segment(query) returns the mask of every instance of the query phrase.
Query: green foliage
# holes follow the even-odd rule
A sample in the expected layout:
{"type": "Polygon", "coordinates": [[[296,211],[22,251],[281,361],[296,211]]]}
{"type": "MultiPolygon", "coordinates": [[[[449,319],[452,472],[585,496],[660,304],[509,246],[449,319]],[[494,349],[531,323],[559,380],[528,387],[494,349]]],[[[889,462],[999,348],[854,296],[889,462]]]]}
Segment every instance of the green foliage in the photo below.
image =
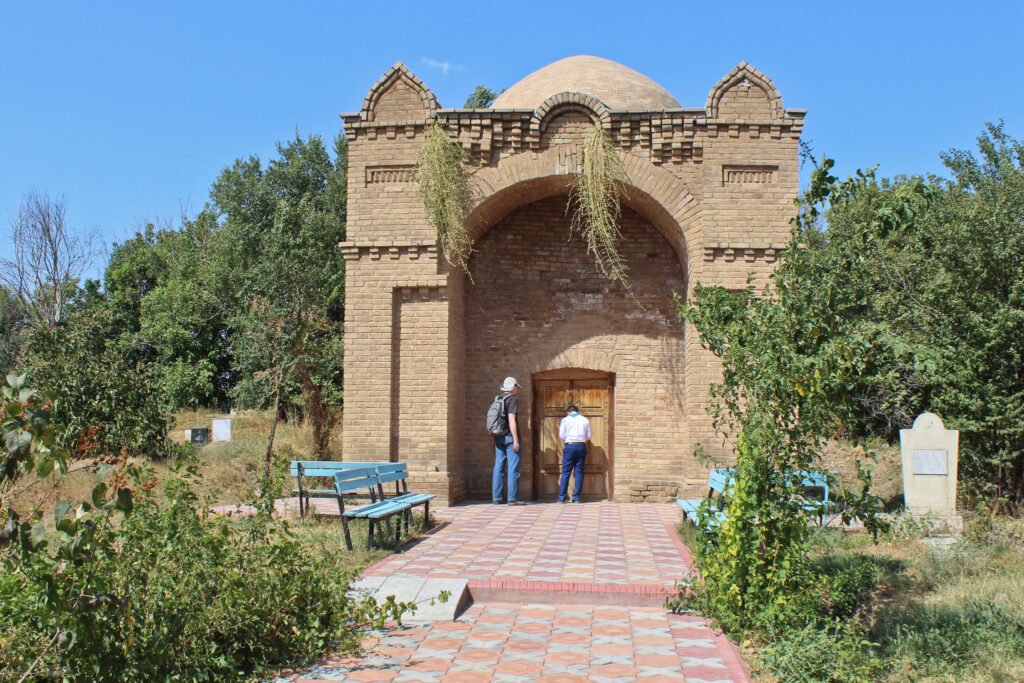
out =
{"type": "Polygon", "coordinates": [[[463,107],[468,109],[473,108],[488,108],[499,95],[495,91],[481,84],[476,86],[472,93],[468,96],[466,101],[463,107]]]}
{"type": "Polygon", "coordinates": [[[315,383],[331,402],[340,402],[341,374],[340,344],[344,314],[344,261],[337,246],[345,237],[347,162],[347,145],[339,137],[334,161],[320,138],[313,136],[278,145],[279,156],[264,168],[258,159],[238,160],[221,174],[211,189],[211,209],[221,222],[217,237],[217,264],[225,275],[234,368],[239,374],[235,395],[243,406],[265,406],[276,390],[276,378],[281,367],[290,369],[303,362],[311,369],[315,383]]]}
{"type": "MultiPolygon", "coordinates": [[[[715,536],[696,529],[701,576],[673,606],[698,608],[733,633],[750,633],[763,644],[762,659],[783,680],[874,680],[885,656],[921,667],[921,662],[943,662],[923,670],[956,676],[966,668],[972,641],[987,652],[1021,651],[1020,617],[994,607],[947,610],[934,606],[907,611],[892,629],[863,626],[856,614],[887,569],[867,564],[833,564],[811,561],[807,521],[797,501],[792,472],[816,467],[825,437],[892,436],[925,409],[937,412],[963,435],[960,477],[970,491],[1014,502],[1021,500],[1024,386],[1021,381],[1024,310],[1024,147],[993,126],[978,140],[982,160],[961,151],[943,157],[956,180],[902,178],[878,182],[871,171],[842,182],[828,174],[833,162],[825,159],[799,203],[791,241],[769,287],[759,294],[750,288],[738,293],[700,286],[681,312],[700,334],[702,344],[723,359],[723,381],[711,388],[715,427],[732,441],[737,455],[734,488],[725,494],[729,519],[715,536]]],[[[860,516],[872,531],[885,530],[872,515],[881,506],[870,492],[868,470],[858,462],[861,484],[841,494],[846,516],[860,516]]]]}
{"type": "Polygon", "coordinates": [[[334,549],[304,547],[292,534],[285,522],[270,517],[273,501],[269,496],[260,501],[258,514],[238,520],[203,513],[204,503],[193,493],[190,471],[169,481],[163,505],[146,492],[152,485],[149,472],[132,466],[102,467],[88,502],[58,502],[53,510],[54,530],[44,528],[38,509],[24,523],[12,512],[8,492],[20,479],[46,475],[55,463],[62,467],[67,457],[53,446],[56,432],[21,378],[10,377],[4,391],[4,420],[0,448],[0,520],[8,522],[0,535],[0,678],[13,680],[120,681],[126,680],[222,681],[262,679],[284,667],[304,664],[330,647],[357,654],[363,628],[382,626],[386,619],[399,619],[408,606],[390,601],[380,606],[371,599],[355,601],[346,597],[350,578],[334,549]]]}
{"type": "Polygon", "coordinates": [[[837,620],[823,628],[814,622],[799,629],[787,630],[758,652],[759,663],[770,671],[779,680],[789,683],[875,683],[884,669],[883,662],[871,653],[871,643],[863,626],[856,622],[837,620]]]}
{"type": "MultiPolygon", "coordinates": [[[[765,627],[787,618],[795,601],[815,581],[806,563],[809,514],[800,504],[800,472],[817,467],[824,441],[857,417],[849,394],[865,358],[871,355],[873,339],[855,314],[858,303],[843,297],[846,275],[838,270],[820,271],[802,246],[826,201],[848,194],[865,181],[863,177],[840,184],[828,172],[832,164],[828,159],[812,176],[811,186],[802,200],[786,256],[775,273],[772,287],[759,295],[750,287],[735,294],[719,287],[696,287],[694,302],[681,307],[680,314],[695,325],[703,345],[723,360],[723,381],[712,386],[709,410],[717,430],[733,439],[737,457],[733,487],[724,494],[729,516],[717,534],[703,534],[701,543],[702,581],[697,590],[705,609],[728,630],[765,627]]],[[[873,513],[882,506],[870,493],[868,471],[861,469],[862,486],[843,497],[845,519],[856,514],[876,529],[873,513]]],[[[907,197],[908,206],[919,200],[916,195],[907,197]]],[[[903,221],[897,211],[889,222],[903,221]]]]}
{"type": "MultiPolygon", "coordinates": [[[[19,518],[12,509],[11,490],[16,481],[29,474],[37,473],[41,476],[47,476],[56,468],[66,472],[67,454],[60,446],[51,427],[49,404],[52,400],[52,396],[39,397],[36,391],[25,386],[26,376],[7,375],[2,386],[2,412],[0,416],[0,502],[0,524],[9,524],[3,529],[0,543],[13,542],[17,530],[14,523],[19,518]]],[[[29,529],[21,528],[22,535],[29,529]]]]}
{"type": "Polygon", "coordinates": [[[424,142],[417,166],[417,174],[420,192],[428,219],[436,230],[438,243],[450,263],[468,273],[468,260],[472,250],[472,240],[464,224],[470,201],[468,173],[465,166],[467,159],[466,154],[458,143],[449,140],[441,126],[434,124],[426,129],[424,142]]]}
{"type": "Polygon", "coordinates": [[[307,387],[315,387],[321,405],[341,403],[342,324],[344,315],[344,262],[336,245],[345,237],[347,166],[347,143],[340,135],[335,142],[333,156],[319,137],[297,138],[278,145],[278,156],[265,165],[258,158],[240,159],[223,171],[212,186],[210,203],[194,220],[183,220],[179,228],[151,226],[115,248],[105,275],[105,298],[101,304],[111,312],[113,343],[125,356],[143,363],[166,408],[173,411],[186,406],[221,406],[233,398],[240,407],[265,407],[277,391],[276,378],[282,362],[291,368],[304,361],[309,381],[292,380],[287,372],[281,398],[285,405],[309,404],[307,387]]]}
{"type": "Polygon", "coordinates": [[[620,197],[626,178],[625,166],[609,136],[602,129],[594,128],[587,136],[583,145],[582,166],[573,183],[571,201],[574,207],[573,229],[582,236],[600,271],[609,281],[621,283],[627,290],[631,289],[627,274],[627,267],[618,250],[621,234],[618,226],[621,215],[620,197]]]}
{"type": "Polygon", "coordinates": [[[168,423],[157,391],[152,385],[144,368],[126,356],[112,344],[111,317],[107,310],[76,310],[53,328],[38,327],[31,332],[24,366],[36,383],[55,395],[52,407],[53,419],[68,429],[69,449],[74,458],[116,456],[167,457],[171,447],[167,437],[168,423]]]}
{"type": "Polygon", "coordinates": [[[124,353],[145,363],[166,407],[171,411],[194,405],[225,404],[234,378],[228,346],[228,328],[224,304],[225,288],[215,257],[216,223],[206,212],[195,220],[185,220],[179,230],[164,228],[157,230],[151,225],[128,241],[115,247],[105,275],[106,305],[113,317],[112,329],[117,336],[116,344],[124,353]]]}
{"type": "Polygon", "coordinates": [[[28,319],[22,303],[7,286],[0,286],[0,372],[7,373],[15,368],[19,360],[27,333],[28,319]]]}
{"type": "Polygon", "coordinates": [[[863,357],[851,389],[864,431],[893,439],[923,410],[940,414],[948,427],[961,430],[960,481],[970,496],[992,496],[1016,504],[1024,500],[1024,340],[1024,180],[1024,146],[1004,133],[1001,126],[990,126],[978,139],[978,152],[954,151],[942,156],[953,180],[904,178],[876,181],[870,173],[832,195],[825,213],[829,230],[807,234],[807,258],[818,272],[835,272],[845,283],[833,294],[858,322],[859,333],[870,339],[872,352],[863,357]]]}

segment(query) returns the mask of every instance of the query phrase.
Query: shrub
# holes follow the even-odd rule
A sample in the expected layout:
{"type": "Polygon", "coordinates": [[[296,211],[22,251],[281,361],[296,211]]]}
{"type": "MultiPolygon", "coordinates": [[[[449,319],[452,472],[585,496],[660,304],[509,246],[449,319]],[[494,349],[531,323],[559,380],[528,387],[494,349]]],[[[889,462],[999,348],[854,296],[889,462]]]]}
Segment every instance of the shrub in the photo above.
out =
{"type": "Polygon", "coordinates": [[[34,384],[56,394],[52,407],[54,420],[68,429],[70,455],[75,458],[125,455],[163,458],[169,454],[168,427],[158,391],[151,383],[147,372],[132,361],[109,341],[110,315],[106,310],[98,309],[73,313],[53,329],[38,328],[31,333],[25,367],[34,384]]]}
{"type": "Polygon", "coordinates": [[[260,501],[260,513],[238,520],[204,514],[188,469],[169,481],[164,504],[147,492],[155,482],[147,471],[121,463],[101,467],[89,502],[58,502],[53,511],[55,531],[46,532],[39,510],[22,522],[10,506],[11,485],[20,478],[49,472],[55,462],[63,468],[64,454],[52,448],[55,430],[44,411],[25,405],[34,397],[21,386],[25,378],[10,379],[5,391],[3,432],[0,446],[0,539],[0,679],[88,681],[158,680],[163,681],[216,681],[249,680],[287,666],[302,664],[333,646],[351,653],[359,651],[360,630],[400,616],[408,605],[351,600],[346,594],[350,577],[330,550],[305,548],[291,533],[287,524],[270,516],[274,501],[269,495],[260,501]]]}

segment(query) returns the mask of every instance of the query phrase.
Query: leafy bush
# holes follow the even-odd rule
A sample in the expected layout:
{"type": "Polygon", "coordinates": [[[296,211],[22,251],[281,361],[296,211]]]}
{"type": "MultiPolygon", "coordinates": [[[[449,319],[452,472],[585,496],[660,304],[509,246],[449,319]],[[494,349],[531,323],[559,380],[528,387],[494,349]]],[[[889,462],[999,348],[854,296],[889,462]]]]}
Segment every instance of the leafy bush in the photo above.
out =
{"type": "Polygon", "coordinates": [[[67,456],[54,446],[56,431],[44,410],[32,406],[33,394],[22,387],[25,378],[10,378],[4,393],[4,420],[0,454],[0,560],[0,678],[21,680],[112,681],[135,680],[186,681],[250,680],[286,666],[302,664],[333,646],[351,653],[359,651],[360,629],[399,617],[408,606],[391,601],[379,606],[371,598],[358,603],[347,597],[349,576],[329,549],[304,547],[291,533],[285,522],[271,518],[273,500],[269,495],[260,501],[260,513],[238,520],[204,514],[187,469],[168,483],[165,504],[148,494],[155,482],[145,470],[121,463],[100,467],[90,501],[56,503],[53,515],[55,529],[48,532],[37,509],[23,522],[10,506],[12,486],[22,477],[48,474],[55,464],[63,468],[67,456]]]}
{"type": "Polygon", "coordinates": [[[38,327],[31,333],[25,367],[36,385],[54,393],[52,408],[54,420],[68,429],[69,451],[72,457],[138,456],[166,458],[170,451],[167,419],[162,409],[159,393],[151,384],[146,371],[129,359],[109,341],[110,314],[101,308],[75,312],[53,329],[38,327]]]}

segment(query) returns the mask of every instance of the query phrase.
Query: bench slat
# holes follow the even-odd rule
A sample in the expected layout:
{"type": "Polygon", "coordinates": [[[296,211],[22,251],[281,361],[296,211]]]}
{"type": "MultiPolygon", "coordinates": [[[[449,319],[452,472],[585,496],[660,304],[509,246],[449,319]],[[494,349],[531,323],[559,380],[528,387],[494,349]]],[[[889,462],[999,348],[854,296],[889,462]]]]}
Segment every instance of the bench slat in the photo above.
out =
{"type": "Polygon", "coordinates": [[[299,465],[302,465],[303,476],[317,476],[330,477],[339,471],[372,467],[379,468],[385,471],[390,471],[396,468],[405,468],[404,463],[340,461],[290,461],[290,475],[298,476],[299,465]]]}
{"type": "Polygon", "coordinates": [[[403,470],[385,471],[379,471],[379,475],[381,483],[388,483],[403,480],[408,478],[408,474],[403,465],[403,470]]]}
{"type": "Polygon", "coordinates": [[[408,493],[389,499],[390,500],[416,505],[430,500],[436,497],[436,494],[421,494],[408,493]]]}
{"type": "Polygon", "coordinates": [[[346,511],[347,516],[358,518],[363,518],[367,517],[374,518],[391,515],[408,509],[411,505],[404,503],[395,504],[390,500],[386,500],[371,504],[351,511],[346,511]]]}

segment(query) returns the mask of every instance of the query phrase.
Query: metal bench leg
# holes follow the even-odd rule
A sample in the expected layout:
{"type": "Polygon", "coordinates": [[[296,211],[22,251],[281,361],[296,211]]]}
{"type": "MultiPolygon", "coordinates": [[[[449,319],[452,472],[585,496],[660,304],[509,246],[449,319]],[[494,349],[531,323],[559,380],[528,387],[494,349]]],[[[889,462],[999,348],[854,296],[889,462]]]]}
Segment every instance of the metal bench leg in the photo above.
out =
{"type": "MultiPolygon", "coordinates": [[[[383,520],[387,530],[387,534],[390,535],[392,530],[391,527],[390,518],[386,516],[383,520]]],[[[378,482],[377,486],[379,495],[382,501],[386,499],[385,492],[384,494],[383,486],[378,482]]],[[[371,496],[373,495],[372,486],[371,488],[371,496]]]]}
{"type": "Polygon", "coordinates": [[[373,519],[368,518],[368,526],[367,549],[368,551],[373,549],[374,529],[375,523],[373,519]]]}
{"type": "Polygon", "coordinates": [[[350,533],[347,517],[343,515],[342,518],[343,527],[346,545],[349,551],[353,550],[353,546],[350,533]]]}

